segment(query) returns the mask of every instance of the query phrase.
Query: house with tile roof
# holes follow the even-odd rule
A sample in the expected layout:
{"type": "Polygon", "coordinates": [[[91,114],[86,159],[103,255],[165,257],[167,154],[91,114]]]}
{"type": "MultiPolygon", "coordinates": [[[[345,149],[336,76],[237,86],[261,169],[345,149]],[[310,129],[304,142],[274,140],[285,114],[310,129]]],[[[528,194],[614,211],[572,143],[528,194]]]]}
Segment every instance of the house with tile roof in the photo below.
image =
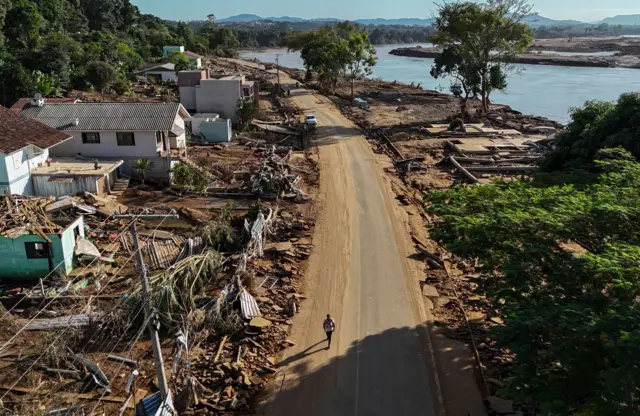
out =
{"type": "Polygon", "coordinates": [[[196,69],[201,69],[203,65],[202,66],[202,62],[203,56],[200,55],[196,53],[189,51],[185,51],[184,54],[186,55],[190,62],[192,67],[196,69]]]}
{"type": "Polygon", "coordinates": [[[0,193],[8,190],[10,194],[25,195],[34,195],[33,186],[30,173],[32,169],[46,162],[49,158],[51,148],[73,138],[70,134],[55,129],[41,123],[35,122],[27,117],[19,115],[7,108],[0,106],[0,124],[3,128],[0,132],[0,193]]]}
{"type": "Polygon", "coordinates": [[[72,138],[50,150],[52,156],[107,160],[118,159],[124,161],[119,172],[124,175],[131,176],[138,174],[133,167],[136,160],[146,158],[154,162],[154,169],[146,177],[168,181],[170,168],[186,157],[186,147],[185,118],[189,118],[189,114],[180,103],[88,102],[77,102],[73,104],[49,103],[45,99],[40,102],[32,102],[21,109],[20,114],[66,134],[72,138]]]}
{"type": "Polygon", "coordinates": [[[4,128],[0,134],[0,193],[7,191],[12,195],[55,196],[73,195],[87,191],[101,196],[110,193],[118,181],[118,169],[123,162],[122,160],[102,160],[97,166],[93,160],[84,158],[63,158],[53,157],[56,148],[73,139],[71,134],[56,129],[17,113],[12,109],[8,109],[0,106],[0,125],[4,128]]]}
{"type": "Polygon", "coordinates": [[[203,56],[198,54],[191,51],[185,50],[185,46],[179,45],[181,46],[163,46],[163,57],[169,57],[173,53],[177,52],[182,53],[189,59],[191,65],[194,69],[198,69],[202,68],[202,62],[203,56]]]}

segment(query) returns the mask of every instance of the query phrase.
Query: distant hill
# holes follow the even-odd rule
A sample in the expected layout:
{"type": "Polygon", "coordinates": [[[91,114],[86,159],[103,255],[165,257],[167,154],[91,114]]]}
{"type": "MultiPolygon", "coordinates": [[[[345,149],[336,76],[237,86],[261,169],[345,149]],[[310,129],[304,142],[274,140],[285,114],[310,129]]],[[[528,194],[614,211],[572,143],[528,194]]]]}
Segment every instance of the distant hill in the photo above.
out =
{"type": "Polygon", "coordinates": [[[523,22],[534,28],[542,26],[567,26],[586,25],[586,23],[580,21],[574,20],[557,20],[538,15],[538,14],[526,16],[523,22]]]}
{"type": "Polygon", "coordinates": [[[414,18],[387,19],[386,19],[380,18],[374,19],[359,19],[354,21],[359,24],[368,25],[394,25],[417,26],[431,26],[434,22],[435,19],[431,18],[426,19],[414,18]]]}
{"type": "Polygon", "coordinates": [[[263,18],[257,15],[251,14],[241,14],[239,15],[233,16],[223,19],[218,19],[217,21],[222,23],[243,22],[248,22],[255,21],[264,20],[263,18]]]}
{"type": "MultiPolygon", "coordinates": [[[[633,15],[622,15],[613,17],[609,17],[597,22],[588,23],[575,20],[557,20],[538,15],[531,15],[526,17],[524,21],[529,25],[534,28],[542,26],[566,26],[595,25],[605,23],[611,25],[622,25],[626,26],[635,25],[640,25],[640,14],[633,15]]],[[[237,23],[257,21],[292,22],[331,22],[345,20],[334,18],[325,18],[305,19],[291,16],[271,17],[264,18],[260,16],[252,14],[241,14],[239,15],[217,20],[221,23],[237,23]]],[[[393,25],[416,26],[431,26],[434,22],[434,18],[402,18],[394,19],[375,18],[371,19],[358,19],[353,22],[365,25],[393,25]]]]}
{"type": "MultiPolygon", "coordinates": [[[[303,22],[307,21],[312,22],[330,22],[341,21],[345,19],[331,18],[322,18],[306,19],[288,16],[276,17],[263,17],[251,14],[243,14],[222,19],[218,19],[218,22],[223,23],[236,23],[258,21],[291,22],[303,22]]],[[[433,19],[402,18],[398,19],[387,19],[378,18],[374,19],[359,19],[354,21],[357,23],[367,25],[371,24],[378,25],[384,25],[429,26],[433,24],[433,19]]]]}
{"type": "Polygon", "coordinates": [[[611,25],[622,25],[627,26],[640,25],[640,14],[636,14],[632,15],[620,15],[606,18],[598,23],[605,23],[611,25]]]}

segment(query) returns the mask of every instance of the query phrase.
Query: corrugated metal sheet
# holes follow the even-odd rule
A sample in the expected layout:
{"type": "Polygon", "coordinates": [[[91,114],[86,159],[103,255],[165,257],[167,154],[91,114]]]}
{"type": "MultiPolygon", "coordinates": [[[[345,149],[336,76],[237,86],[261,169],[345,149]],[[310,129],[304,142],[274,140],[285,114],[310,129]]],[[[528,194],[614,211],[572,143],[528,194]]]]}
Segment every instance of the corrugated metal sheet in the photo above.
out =
{"type": "Polygon", "coordinates": [[[203,238],[199,237],[190,238],[185,241],[181,244],[182,249],[175,261],[176,263],[184,259],[193,255],[200,254],[204,249],[204,242],[203,238]]]}
{"type": "Polygon", "coordinates": [[[180,105],[179,103],[99,103],[45,104],[41,107],[33,106],[24,108],[21,114],[59,130],[72,131],[167,131],[172,130],[180,105]],[[74,125],[77,118],[79,125],[74,125]]]}
{"type": "Polygon", "coordinates": [[[163,404],[160,392],[157,392],[152,395],[147,397],[139,402],[136,406],[136,411],[135,416],[173,416],[173,403],[171,394],[169,392],[166,403],[163,404]]]}
{"type": "Polygon", "coordinates": [[[255,317],[260,317],[261,313],[258,305],[256,301],[251,294],[250,294],[243,288],[240,293],[241,310],[242,314],[245,319],[251,319],[255,317]]]}
{"type": "Polygon", "coordinates": [[[146,245],[144,249],[150,261],[150,265],[152,270],[162,269],[166,269],[170,267],[180,252],[180,246],[175,244],[174,240],[150,240],[146,245]]]}
{"type": "Polygon", "coordinates": [[[65,182],[49,181],[52,176],[44,175],[32,175],[33,186],[35,195],[38,196],[62,196],[75,195],[85,191],[93,193],[97,193],[98,188],[97,183],[98,177],[94,176],[74,176],[72,182],[65,182]]]}

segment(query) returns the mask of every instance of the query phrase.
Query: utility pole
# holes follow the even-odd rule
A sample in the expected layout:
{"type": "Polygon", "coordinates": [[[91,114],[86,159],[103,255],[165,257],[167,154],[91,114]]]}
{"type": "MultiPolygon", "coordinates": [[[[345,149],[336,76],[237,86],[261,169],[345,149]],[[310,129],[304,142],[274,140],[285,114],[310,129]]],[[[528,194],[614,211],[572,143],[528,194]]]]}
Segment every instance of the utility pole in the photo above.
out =
{"type": "Polygon", "coordinates": [[[145,317],[148,321],[148,328],[153,350],[155,367],[160,393],[164,402],[167,399],[169,392],[168,384],[164,369],[164,363],[155,319],[149,319],[155,312],[148,301],[149,299],[149,286],[147,274],[147,268],[144,261],[139,243],[135,220],[140,219],[154,220],[153,219],[179,218],[177,214],[173,213],[168,215],[115,215],[114,218],[119,219],[130,219],[131,221],[129,228],[133,240],[138,266],[140,269],[140,274],[145,312],[145,317]]]}
{"type": "Polygon", "coordinates": [[[276,61],[277,75],[278,95],[280,92],[280,74],[279,61],[279,57],[283,54],[276,54],[276,61]]]}

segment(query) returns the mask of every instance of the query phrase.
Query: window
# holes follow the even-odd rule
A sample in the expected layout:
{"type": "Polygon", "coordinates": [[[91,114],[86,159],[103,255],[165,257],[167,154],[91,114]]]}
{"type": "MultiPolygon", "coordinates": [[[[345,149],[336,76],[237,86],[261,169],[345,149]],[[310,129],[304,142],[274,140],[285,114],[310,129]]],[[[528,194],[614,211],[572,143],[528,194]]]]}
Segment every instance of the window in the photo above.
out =
{"type": "Polygon", "coordinates": [[[86,133],[82,133],[82,143],[87,144],[99,144],[100,142],[100,137],[99,133],[95,132],[88,132],[86,133]]]}
{"type": "Polygon", "coordinates": [[[26,254],[28,259],[40,259],[49,257],[49,250],[48,243],[40,242],[26,242],[25,245],[26,254]]]}
{"type": "Polygon", "coordinates": [[[162,136],[160,131],[156,132],[156,142],[157,146],[161,145],[162,141],[162,136]]]}
{"type": "Polygon", "coordinates": [[[118,132],[117,134],[116,132],[117,138],[117,145],[120,146],[135,146],[135,142],[134,135],[133,133],[122,133],[118,132]]]}

